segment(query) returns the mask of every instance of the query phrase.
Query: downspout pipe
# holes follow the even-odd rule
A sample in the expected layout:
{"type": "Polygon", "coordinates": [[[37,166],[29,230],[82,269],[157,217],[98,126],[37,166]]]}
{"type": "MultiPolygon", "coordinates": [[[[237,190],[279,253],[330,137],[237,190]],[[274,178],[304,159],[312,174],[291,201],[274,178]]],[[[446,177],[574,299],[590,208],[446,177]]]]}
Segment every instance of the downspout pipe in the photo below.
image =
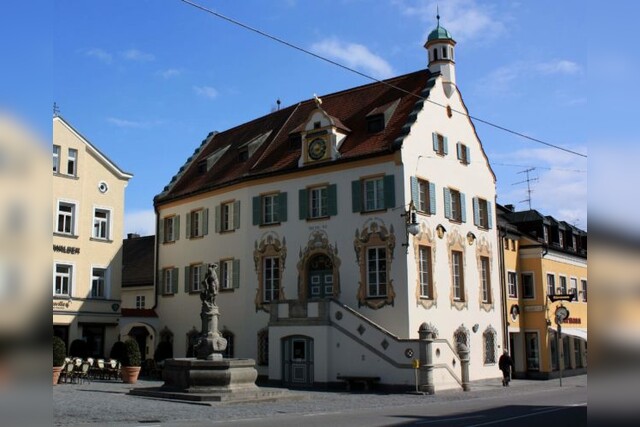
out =
{"type": "Polygon", "coordinates": [[[509,339],[508,338],[507,306],[506,289],[505,291],[506,281],[505,277],[506,269],[504,251],[504,244],[503,240],[507,235],[506,231],[503,227],[499,226],[497,227],[498,239],[498,246],[499,248],[498,253],[500,277],[500,287],[501,309],[502,314],[501,317],[501,323],[503,339],[502,344],[502,349],[508,349],[510,354],[511,354],[512,349],[508,348],[509,339]]]}

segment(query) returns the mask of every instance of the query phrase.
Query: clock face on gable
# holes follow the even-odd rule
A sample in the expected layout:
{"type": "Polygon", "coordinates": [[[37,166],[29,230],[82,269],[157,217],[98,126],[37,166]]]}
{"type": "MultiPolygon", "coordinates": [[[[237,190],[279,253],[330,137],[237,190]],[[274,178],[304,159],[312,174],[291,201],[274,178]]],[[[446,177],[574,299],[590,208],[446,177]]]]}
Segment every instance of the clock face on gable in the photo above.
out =
{"type": "Polygon", "coordinates": [[[327,148],[325,139],[320,138],[316,138],[309,144],[308,151],[309,158],[313,160],[317,160],[321,159],[325,156],[327,148]]]}

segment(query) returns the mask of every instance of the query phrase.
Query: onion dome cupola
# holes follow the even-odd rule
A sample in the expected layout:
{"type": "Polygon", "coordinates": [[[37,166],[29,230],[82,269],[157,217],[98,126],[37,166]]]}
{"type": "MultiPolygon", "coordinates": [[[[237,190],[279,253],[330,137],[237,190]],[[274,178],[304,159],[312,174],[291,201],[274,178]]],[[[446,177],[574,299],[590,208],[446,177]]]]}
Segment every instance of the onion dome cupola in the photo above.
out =
{"type": "Polygon", "coordinates": [[[429,70],[434,73],[437,72],[441,73],[445,82],[449,82],[455,84],[455,55],[454,48],[456,44],[449,31],[440,25],[440,16],[438,12],[437,19],[437,26],[428,36],[427,41],[424,46],[428,51],[429,65],[429,70]]]}

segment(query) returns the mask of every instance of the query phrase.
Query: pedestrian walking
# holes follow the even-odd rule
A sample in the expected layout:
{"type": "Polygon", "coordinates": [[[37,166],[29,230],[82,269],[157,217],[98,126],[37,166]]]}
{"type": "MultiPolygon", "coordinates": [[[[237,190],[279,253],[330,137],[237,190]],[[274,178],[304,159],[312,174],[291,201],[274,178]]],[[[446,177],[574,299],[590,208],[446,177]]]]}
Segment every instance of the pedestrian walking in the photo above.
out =
{"type": "Polygon", "coordinates": [[[509,354],[507,350],[504,350],[504,352],[499,359],[498,365],[503,374],[503,378],[502,382],[503,386],[509,386],[509,382],[511,377],[511,369],[513,369],[514,365],[513,361],[509,354]]]}

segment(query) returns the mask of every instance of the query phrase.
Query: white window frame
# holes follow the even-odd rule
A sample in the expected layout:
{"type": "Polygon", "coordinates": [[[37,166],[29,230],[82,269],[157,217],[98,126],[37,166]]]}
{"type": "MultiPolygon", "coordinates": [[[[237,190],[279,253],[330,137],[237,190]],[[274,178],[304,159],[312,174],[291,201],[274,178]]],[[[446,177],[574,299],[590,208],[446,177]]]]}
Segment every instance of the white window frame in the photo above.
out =
{"type": "Polygon", "coordinates": [[[560,288],[561,292],[561,294],[567,294],[568,289],[567,278],[566,276],[562,275],[558,275],[558,287],[560,288]]]}
{"type": "Polygon", "coordinates": [[[483,303],[491,303],[491,286],[490,269],[491,259],[487,256],[480,256],[481,290],[483,303]]]}
{"type": "Polygon", "coordinates": [[[220,211],[220,230],[224,232],[225,231],[231,231],[235,229],[234,218],[234,202],[232,201],[230,202],[226,202],[221,204],[220,211]]]}
{"type": "Polygon", "coordinates": [[[532,280],[532,296],[526,296],[525,293],[525,281],[521,279],[522,287],[522,298],[524,299],[531,300],[536,298],[535,272],[531,271],[525,271],[520,273],[520,278],[525,275],[530,276],[532,280]]]}
{"type": "Polygon", "coordinates": [[[163,223],[164,230],[163,231],[164,238],[164,242],[176,242],[176,232],[175,228],[176,226],[176,221],[177,215],[173,215],[164,218],[163,223]],[[168,231],[170,227],[170,233],[168,231]],[[169,228],[169,223],[171,225],[169,228]]]}
{"type": "Polygon", "coordinates": [[[551,272],[546,272],[545,276],[546,280],[546,287],[547,295],[555,295],[556,293],[556,286],[555,273],[551,272]],[[553,283],[551,286],[549,279],[551,277],[553,277],[553,283]]]}
{"type": "Polygon", "coordinates": [[[485,199],[479,197],[477,198],[478,204],[478,216],[479,226],[485,229],[489,228],[488,205],[489,202],[485,199]]]}
{"type": "Polygon", "coordinates": [[[508,293],[508,297],[513,298],[518,298],[518,277],[517,272],[512,270],[508,270],[507,273],[507,281],[508,293]],[[509,279],[512,277],[514,278],[513,282],[509,279]]]}
{"type": "Polygon", "coordinates": [[[78,172],[78,150],[73,148],[69,148],[68,150],[67,165],[67,169],[66,174],[70,176],[77,176],[78,172]],[[69,171],[69,166],[73,166],[72,167],[73,170],[71,174],[69,171]]]}
{"type": "Polygon", "coordinates": [[[263,301],[266,303],[278,300],[280,290],[281,274],[280,257],[264,257],[262,262],[263,268],[263,301]]]}
{"type": "Polygon", "coordinates": [[[197,209],[189,213],[190,217],[190,238],[197,237],[202,237],[204,234],[204,209],[197,209]]]}
{"type": "Polygon", "coordinates": [[[366,247],[366,266],[367,288],[367,297],[372,298],[382,298],[387,297],[388,279],[387,252],[387,248],[383,246],[366,247]],[[372,260],[375,264],[375,270],[370,269],[372,260]],[[375,259],[371,257],[372,253],[375,253],[375,259]],[[384,286],[384,293],[382,289],[384,286]]]}
{"type": "Polygon", "coordinates": [[[317,187],[309,188],[309,218],[323,218],[328,216],[328,187],[326,186],[317,187]]]}
{"type": "Polygon", "coordinates": [[[194,264],[189,266],[190,270],[189,271],[189,292],[199,292],[200,290],[201,283],[204,278],[203,271],[204,273],[204,264],[200,263],[201,264],[194,264]]]}
{"type": "Polygon", "coordinates": [[[451,205],[451,220],[458,222],[462,222],[462,193],[458,190],[450,188],[449,189],[451,205]]]}
{"type": "Polygon", "coordinates": [[[456,301],[464,301],[464,252],[456,250],[451,250],[451,260],[453,293],[454,299],[456,301]],[[459,260],[455,259],[459,256],[459,260]]]}
{"type": "Polygon", "coordinates": [[[87,296],[91,299],[104,299],[108,298],[109,284],[109,268],[101,265],[92,265],[90,272],[90,288],[87,296]],[[104,274],[102,277],[102,295],[98,294],[94,295],[94,286],[96,279],[100,278],[95,274],[95,270],[101,270],[104,274]]]}
{"type": "Polygon", "coordinates": [[[73,285],[75,282],[75,264],[63,261],[55,261],[53,267],[53,282],[52,291],[54,297],[72,297],[73,291],[73,285]],[[62,278],[67,277],[67,292],[62,292],[63,289],[61,288],[61,292],[56,292],[57,284],[58,277],[62,278]],[[57,268],[59,266],[64,266],[69,267],[68,273],[58,273],[57,268]]]}
{"type": "Polygon", "coordinates": [[[587,303],[587,289],[588,285],[587,280],[586,278],[581,278],[580,281],[580,285],[581,289],[580,290],[582,294],[581,302],[587,303]]]}
{"type": "Polygon", "coordinates": [[[272,193],[272,194],[261,195],[261,205],[262,225],[277,224],[280,222],[279,217],[279,193],[272,193]]]}
{"type": "Polygon", "coordinates": [[[432,262],[432,250],[431,246],[425,245],[420,245],[418,249],[419,263],[420,296],[422,298],[433,299],[432,290],[433,273],[432,262]],[[425,258],[425,251],[427,256],[425,258]]]}
{"type": "Polygon", "coordinates": [[[166,295],[170,295],[174,294],[173,289],[173,268],[166,268],[162,270],[163,272],[163,294],[166,295]]]}
{"type": "Polygon", "coordinates": [[[145,295],[136,295],[136,299],[135,306],[136,304],[136,309],[144,309],[146,304],[146,299],[145,295]]]}
{"type": "Polygon", "coordinates": [[[446,155],[445,150],[445,139],[444,135],[437,133],[436,132],[438,142],[437,143],[437,147],[436,154],[441,156],[445,156],[446,155]]]}
{"type": "Polygon", "coordinates": [[[92,238],[99,240],[106,240],[110,241],[112,237],[112,209],[108,207],[98,206],[94,206],[93,211],[93,221],[92,238]],[[107,214],[105,219],[99,219],[96,215],[99,211],[107,214]],[[98,230],[104,231],[104,237],[99,234],[98,230]]]}
{"type": "Polygon", "coordinates": [[[379,177],[364,179],[362,182],[364,211],[367,212],[382,210],[385,208],[384,176],[379,176],[379,177]]]}
{"type": "Polygon", "coordinates": [[[430,202],[431,202],[430,186],[430,182],[421,178],[417,178],[418,192],[418,198],[416,208],[420,213],[430,214],[431,210],[430,202]]]}
{"type": "Polygon", "coordinates": [[[57,145],[53,145],[53,173],[57,174],[60,173],[61,148],[61,146],[57,145]]]}
{"type": "MultiPolygon", "coordinates": [[[[66,199],[57,199],[57,209],[55,221],[54,229],[57,234],[72,236],[77,236],[77,218],[79,209],[79,205],[77,201],[70,200],[66,199]],[[63,226],[62,232],[59,228],[61,214],[70,219],[70,232],[63,231],[66,227],[63,226]],[[70,214],[64,213],[60,211],[61,204],[68,205],[72,207],[70,214]]],[[[66,226],[66,219],[65,224],[66,226]]]]}
{"type": "Polygon", "coordinates": [[[576,300],[577,302],[579,288],[578,290],[578,278],[572,275],[569,279],[569,284],[568,293],[571,294],[575,294],[576,296],[576,300]]]}
{"type": "Polygon", "coordinates": [[[220,289],[228,290],[229,289],[233,289],[233,273],[234,275],[233,266],[233,259],[226,259],[220,261],[220,289]]]}

